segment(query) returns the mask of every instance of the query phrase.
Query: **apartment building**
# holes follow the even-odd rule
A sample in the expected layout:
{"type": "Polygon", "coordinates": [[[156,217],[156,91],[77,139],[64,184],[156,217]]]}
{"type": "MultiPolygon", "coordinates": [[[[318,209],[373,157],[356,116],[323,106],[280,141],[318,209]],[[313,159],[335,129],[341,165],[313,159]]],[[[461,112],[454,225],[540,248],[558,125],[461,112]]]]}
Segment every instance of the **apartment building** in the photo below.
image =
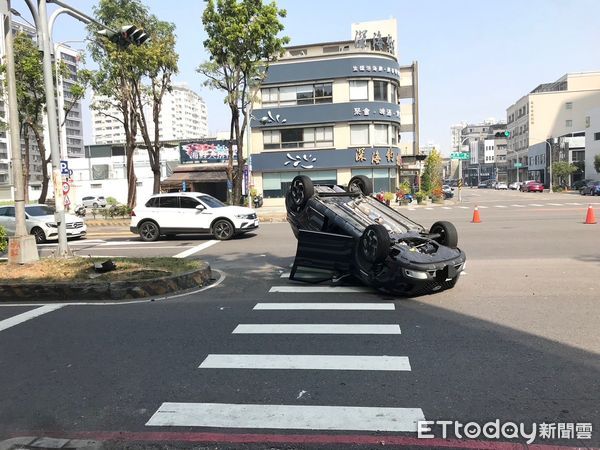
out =
{"type": "MultiPolygon", "coordinates": [[[[507,108],[507,127],[511,134],[508,140],[508,168],[510,181],[522,180],[536,178],[549,186],[549,166],[552,160],[561,156],[561,147],[565,162],[576,162],[581,159],[585,160],[585,151],[588,141],[576,140],[569,145],[570,138],[585,137],[586,122],[591,110],[600,106],[600,72],[587,72],[585,73],[568,73],[554,82],[541,84],[507,108]],[[584,154],[580,154],[583,146],[584,154]]],[[[592,175],[586,165],[585,171],[576,175],[571,181],[592,175]]]]}
{"type": "MultiPolygon", "coordinates": [[[[507,143],[505,134],[506,126],[504,122],[493,119],[489,119],[481,123],[467,124],[462,128],[460,142],[467,147],[470,154],[470,160],[466,161],[462,166],[462,177],[468,185],[476,185],[480,182],[490,179],[501,181],[507,181],[507,143]]],[[[455,128],[451,126],[451,131],[455,128]]]]}
{"type": "MultiPolygon", "coordinates": [[[[174,83],[171,91],[164,94],[161,112],[159,118],[159,135],[161,140],[175,140],[195,138],[204,138],[208,136],[208,114],[206,105],[201,96],[192,90],[184,83],[174,83]]],[[[92,135],[95,144],[117,144],[125,142],[125,132],[121,122],[117,119],[122,115],[117,108],[109,107],[100,112],[92,109],[92,135]]],[[[94,96],[91,104],[106,104],[108,98],[101,96],[94,96]]],[[[152,107],[148,104],[144,111],[149,120],[152,116],[152,107]]],[[[154,135],[154,124],[150,119],[148,124],[151,135],[154,135]]],[[[142,140],[138,130],[138,141],[142,140]]]]}
{"type": "Polygon", "coordinates": [[[305,174],[317,182],[345,184],[355,175],[365,175],[372,179],[376,190],[393,191],[401,178],[415,178],[418,172],[416,157],[418,153],[418,67],[416,62],[409,66],[399,66],[396,48],[397,38],[397,23],[395,19],[358,23],[352,25],[352,40],[287,47],[283,57],[270,66],[253,109],[251,124],[251,164],[254,187],[264,195],[267,204],[280,202],[294,177],[299,174],[305,174]]]}
{"type": "MultiPolygon", "coordinates": [[[[68,73],[64,78],[60,77],[58,81],[57,98],[57,113],[60,125],[59,132],[59,143],[62,159],[83,157],[83,128],[81,116],[81,104],[79,100],[75,101],[70,91],[73,84],[77,78],[79,52],[63,44],[55,45],[55,58],[59,58],[66,65],[68,73]],[[65,117],[65,106],[69,107],[70,113],[65,117]]],[[[11,157],[10,140],[6,130],[0,132],[0,201],[13,200],[13,186],[10,162],[11,157]]],[[[29,197],[34,200],[40,193],[42,181],[42,159],[33,134],[29,130],[29,197]]],[[[28,34],[33,40],[37,39],[36,29],[29,25],[18,21],[13,21],[11,25],[14,33],[21,32],[28,34]]],[[[4,121],[9,121],[6,94],[0,98],[0,118],[4,121]]],[[[42,120],[44,128],[44,141],[48,157],[50,151],[49,138],[47,127],[47,118],[45,114],[42,120]]],[[[0,58],[4,58],[4,32],[2,28],[0,39],[0,58]]],[[[26,158],[25,143],[22,138],[21,143],[22,156],[26,158]]],[[[1,23],[0,29],[5,25],[1,23]]]]}

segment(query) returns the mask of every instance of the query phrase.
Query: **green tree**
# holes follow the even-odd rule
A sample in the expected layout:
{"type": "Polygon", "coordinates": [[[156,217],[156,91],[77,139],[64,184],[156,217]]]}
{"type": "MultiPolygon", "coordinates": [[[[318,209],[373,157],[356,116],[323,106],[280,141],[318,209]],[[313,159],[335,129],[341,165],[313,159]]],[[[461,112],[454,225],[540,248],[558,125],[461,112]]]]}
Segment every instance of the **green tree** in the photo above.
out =
{"type": "Polygon", "coordinates": [[[225,95],[224,103],[228,105],[231,113],[230,128],[229,160],[227,170],[228,181],[233,185],[233,192],[228,192],[228,202],[241,205],[244,160],[243,139],[248,123],[250,112],[249,108],[259,91],[257,87],[264,78],[270,63],[276,60],[283,53],[283,46],[290,42],[288,37],[277,37],[284,27],[280,19],[286,16],[286,11],[278,8],[275,2],[263,4],[262,0],[208,0],[202,19],[208,37],[203,43],[211,58],[199,66],[198,71],[206,77],[205,85],[223,91],[225,95]],[[234,144],[236,149],[237,164],[234,169],[234,144]]]}
{"type": "Polygon", "coordinates": [[[437,150],[432,150],[426,159],[423,173],[421,177],[421,190],[429,194],[430,194],[441,189],[443,176],[442,171],[443,167],[443,163],[441,155],[437,150]]]}
{"type": "Polygon", "coordinates": [[[600,173],[600,154],[598,154],[594,156],[594,162],[593,160],[594,167],[597,173],[600,173]]]}
{"type": "MultiPolygon", "coordinates": [[[[14,46],[17,99],[19,116],[18,117],[19,126],[24,142],[23,173],[25,192],[25,200],[29,201],[28,190],[30,175],[30,139],[35,139],[41,159],[42,187],[38,201],[45,204],[50,178],[48,167],[51,157],[47,153],[44,141],[44,126],[46,101],[44,85],[42,55],[33,39],[25,33],[20,32],[15,35],[14,46]]],[[[84,96],[88,78],[86,70],[79,72],[77,82],[71,84],[70,91],[72,99],[64,105],[67,114],[77,102],[84,96]]],[[[59,61],[57,73],[59,77],[66,77],[69,73],[65,64],[59,61]]]]}
{"type": "Polygon", "coordinates": [[[576,165],[569,163],[565,161],[552,162],[553,184],[557,184],[563,186],[567,184],[567,178],[574,173],[578,171],[578,167],[576,165]]]}
{"type": "Polygon", "coordinates": [[[175,24],[158,20],[156,16],[150,15],[147,22],[147,30],[153,37],[134,52],[138,65],[143,71],[142,76],[149,81],[147,85],[142,84],[140,80],[132,80],[136,117],[141,135],[147,149],[151,169],[153,173],[153,193],[160,193],[160,152],[162,145],[160,141],[159,121],[164,94],[171,91],[172,86],[171,82],[172,76],[178,72],[178,55],[175,50],[175,24]],[[149,105],[151,109],[151,118],[146,118],[144,105],[149,105]],[[149,119],[153,125],[153,134],[149,126],[149,119]]]}
{"type": "Polygon", "coordinates": [[[4,253],[6,251],[8,244],[8,238],[5,230],[1,225],[0,227],[0,254],[4,253]]]}
{"type": "MultiPolygon", "coordinates": [[[[122,124],[125,134],[125,150],[128,185],[127,206],[134,207],[136,203],[136,185],[137,181],[133,160],[138,129],[138,119],[137,104],[134,91],[140,85],[143,74],[143,68],[139,66],[140,59],[138,53],[139,47],[134,46],[124,49],[108,39],[102,38],[96,33],[101,30],[97,24],[89,24],[88,31],[90,40],[89,51],[98,68],[94,73],[91,83],[96,99],[92,106],[98,113],[114,119],[122,124]],[[113,108],[119,112],[116,116],[109,114],[107,111],[113,108]]],[[[150,18],[148,10],[139,0],[101,0],[94,8],[94,14],[97,21],[117,30],[123,25],[134,25],[143,29],[150,18]]]]}

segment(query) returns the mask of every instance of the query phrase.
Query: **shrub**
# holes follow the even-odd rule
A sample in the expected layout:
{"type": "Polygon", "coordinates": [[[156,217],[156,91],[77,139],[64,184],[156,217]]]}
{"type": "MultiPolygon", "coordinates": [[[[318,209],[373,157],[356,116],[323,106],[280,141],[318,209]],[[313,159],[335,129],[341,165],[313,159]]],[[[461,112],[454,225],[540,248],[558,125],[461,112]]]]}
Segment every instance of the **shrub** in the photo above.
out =
{"type": "Polygon", "coordinates": [[[427,193],[423,191],[420,190],[415,193],[415,199],[416,199],[418,203],[420,203],[427,197],[427,193]]]}
{"type": "Polygon", "coordinates": [[[385,192],[384,195],[384,200],[388,202],[390,202],[395,198],[395,194],[394,194],[391,192],[385,192]]]}
{"type": "Polygon", "coordinates": [[[118,202],[114,197],[110,197],[110,196],[106,198],[107,205],[117,205],[118,203],[118,202]]]}
{"type": "Polygon", "coordinates": [[[0,228],[0,253],[4,253],[6,251],[8,244],[8,240],[7,235],[5,230],[1,225],[0,228]]]}
{"type": "Polygon", "coordinates": [[[399,189],[403,195],[409,194],[411,191],[411,186],[409,182],[405,180],[406,181],[402,182],[399,189]]]}

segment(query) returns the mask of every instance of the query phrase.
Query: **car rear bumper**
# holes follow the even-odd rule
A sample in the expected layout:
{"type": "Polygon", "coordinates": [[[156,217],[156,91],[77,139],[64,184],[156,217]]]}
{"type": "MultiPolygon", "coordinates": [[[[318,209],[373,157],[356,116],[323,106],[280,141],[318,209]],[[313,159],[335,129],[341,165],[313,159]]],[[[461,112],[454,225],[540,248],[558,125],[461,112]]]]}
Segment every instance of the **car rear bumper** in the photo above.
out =
{"type": "Polygon", "coordinates": [[[137,226],[130,226],[130,231],[135,234],[138,234],[139,233],[138,228],[137,226]]]}

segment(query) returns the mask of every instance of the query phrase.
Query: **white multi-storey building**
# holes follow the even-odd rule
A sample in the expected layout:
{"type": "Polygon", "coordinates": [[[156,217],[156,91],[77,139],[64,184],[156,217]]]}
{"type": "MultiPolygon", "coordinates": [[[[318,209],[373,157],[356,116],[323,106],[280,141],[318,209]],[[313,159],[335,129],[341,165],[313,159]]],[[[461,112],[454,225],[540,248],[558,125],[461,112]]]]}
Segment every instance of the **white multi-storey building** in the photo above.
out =
{"type": "MultiPolygon", "coordinates": [[[[208,121],[206,105],[202,98],[185,84],[174,82],[172,91],[165,93],[159,118],[159,135],[161,140],[172,140],[196,138],[204,138],[208,136],[208,121]]],[[[92,109],[93,139],[95,144],[113,144],[125,142],[125,131],[120,121],[121,113],[115,108],[108,107],[101,112],[92,109]]],[[[144,112],[148,121],[149,132],[152,136],[154,132],[154,125],[152,121],[152,106],[147,105],[144,112]]],[[[94,96],[92,103],[100,104],[108,99],[102,96],[94,96]]],[[[141,135],[138,129],[137,141],[141,141],[141,135]]]]}
{"type": "MultiPolygon", "coordinates": [[[[57,92],[58,116],[61,126],[59,131],[61,156],[70,158],[83,157],[83,133],[80,101],[76,101],[72,106],[73,100],[70,90],[77,77],[79,52],[63,44],[55,46],[55,56],[65,63],[68,70],[68,75],[60,78],[57,92]],[[65,103],[71,107],[66,118],[64,112],[65,103]]],[[[0,131],[0,200],[12,200],[14,195],[10,161],[11,157],[10,138],[7,131],[0,131]]],[[[33,134],[29,132],[29,197],[34,200],[39,194],[42,182],[42,160],[33,134]]],[[[37,36],[35,28],[21,22],[13,21],[11,25],[14,33],[21,32],[26,33],[35,40],[37,36]]],[[[8,108],[6,104],[7,100],[5,94],[0,100],[0,118],[4,121],[8,121],[8,108]]],[[[49,136],[47,130],[47,118],[45,114],[42,120],[44,128],[44,140],[47,158],[50,154],[49,136]]],[[[4,59],[3,23],[0,23],[0,58],[4,59]]],[[[25,147],[23,139],[20,145],[25,158],[25,147]]]]}

